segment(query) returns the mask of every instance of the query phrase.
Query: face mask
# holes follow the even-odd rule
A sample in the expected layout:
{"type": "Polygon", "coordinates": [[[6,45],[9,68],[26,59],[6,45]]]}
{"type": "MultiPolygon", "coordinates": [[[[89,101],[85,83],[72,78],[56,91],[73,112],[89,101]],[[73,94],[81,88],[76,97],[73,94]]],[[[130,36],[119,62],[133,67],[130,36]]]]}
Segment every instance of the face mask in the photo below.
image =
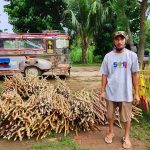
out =
{"type": "Polygon", "coordinates": [[[114,49],[117,51],[120,51],[124,49],[126,46],[125,44],[123,47],[119,48],[115,46],[114,45],[114,49]]]}

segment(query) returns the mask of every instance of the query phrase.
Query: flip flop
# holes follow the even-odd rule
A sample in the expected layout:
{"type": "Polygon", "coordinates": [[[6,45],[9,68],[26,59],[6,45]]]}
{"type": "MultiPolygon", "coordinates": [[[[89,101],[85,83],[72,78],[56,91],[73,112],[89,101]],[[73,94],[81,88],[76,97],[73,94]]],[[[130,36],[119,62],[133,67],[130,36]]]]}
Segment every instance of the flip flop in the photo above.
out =
{"type": "Polygon", "coordinates": [[[123,145],[122,145],[124,149],[128,149],[131,148],[131,142],[129,140],[128,144],[125,140],[125,138],[123,138],[123,145]]]}
{"type": "Polygon", "coordinates": [[[125,140],[125,137],[122,137],[122,142],[126,141],[125,140]]]}
{"type": "Polygon", "coordinates": [[[110,135],[112,136],[108,135],[105,137],[105,141],[107,144],[111,144],[113,139],[114,135],[110,135]]]}

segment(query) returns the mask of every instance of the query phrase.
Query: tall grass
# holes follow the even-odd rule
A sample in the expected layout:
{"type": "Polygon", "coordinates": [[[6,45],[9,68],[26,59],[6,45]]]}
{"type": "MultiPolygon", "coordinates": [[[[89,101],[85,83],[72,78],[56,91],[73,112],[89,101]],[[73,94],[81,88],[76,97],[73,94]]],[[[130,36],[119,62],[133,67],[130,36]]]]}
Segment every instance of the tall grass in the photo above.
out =
{"type": "MultiPolygon", "coordinates": [[[[73,44],[71,47],[70,58],[72,63],[77,64],[81,64],[82,62],[82,50],[80,46],[81,45],[77,45],[73,44]]],[[[101,61],[101,56],[94,56],[93,52],[94,52],[95,47],[94,46],[90,46],[87,51],[87,56],[86,61],[87,59],[87,64],[98,63],[102,62],[101,61]]]]}
{"type": "Polygon", "coordinates": [[[132,123],[131,131],[131,135],[141,140],[149,143],[150,145],[150,111],[143,113],[143,117],[139,118],[139,122],[141,123],[138,123],[134,121],[132,123]]]}
{"type": "Polygon", "coordinates": [[[72,45],[70,50],[71,50],[70,54],[70,58],[72,63],[78,63],[78,64],[82,63],[82,50],[79,45],[76,45],[74,44],[72,45]]]}

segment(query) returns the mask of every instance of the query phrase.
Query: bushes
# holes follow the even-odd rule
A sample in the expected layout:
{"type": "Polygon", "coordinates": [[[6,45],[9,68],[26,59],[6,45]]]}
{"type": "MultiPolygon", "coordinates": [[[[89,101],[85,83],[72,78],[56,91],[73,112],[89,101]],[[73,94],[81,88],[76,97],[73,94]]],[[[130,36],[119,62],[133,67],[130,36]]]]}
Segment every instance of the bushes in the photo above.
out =
{"type": "MultiPolygon", "coordinates": [[[[71,47],[70,52],[70,56],[71,62],[77,64],[81,64],[82,62],[82,50],[80,46],[78,45],[73,44],[71,47]]],[[[100,55],[94,56],[93,52],[94,52],[95,47],[94,46],[90,46],[87,51],[87,64],[98,63],[100,63],[102,60],[102,56],[100,55]]]]}
{"type": "Polygon", "coordinates": [[[101,55],[97,55],[95,56],[94,57],[94,62],[97,63],[102,63],[103,57],[101,55]]]}
{"type": "Polygon", "coordinates": [[[82,63],[82,52],[81,48],[77,45],[78,46],[72,45],[70,51],[70,58],[72,63],[82,63]]]}

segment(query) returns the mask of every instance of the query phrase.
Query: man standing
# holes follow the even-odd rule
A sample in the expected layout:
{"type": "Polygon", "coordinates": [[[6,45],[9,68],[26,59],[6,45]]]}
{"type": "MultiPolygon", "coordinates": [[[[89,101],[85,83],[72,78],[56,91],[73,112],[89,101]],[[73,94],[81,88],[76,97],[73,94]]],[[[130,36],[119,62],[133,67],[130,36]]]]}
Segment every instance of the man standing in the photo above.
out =
{"type": "Polygon", "coordinates": [[[138,59],[136,53],[132,52],[125,48],[126,40],[126,35],[124,31],[119,31],[114,33],[114,50],[105,55],[104,59],[101,66],[102,82],[101,89],[100,100],[102,100],[106,99],[107,103],[107,114],[109,125],[109,131],[105,138],[105,142],[108,143],[112,143],[114,135],[113,127],[114,119],[114,115],[115,109],[117,106],[119,107],[121,120],[124,124],[125,134],[123,138],[123,148],[130,148],[131,146],[129,135],[131,121],[132,109],[132,102],[136,105],[139,101],[140,100],[138,92],[138,74],[139,68],[138,59]],[[133,97],[132,90],[132,84],[134,87],[134,95],[133,97]]]}

